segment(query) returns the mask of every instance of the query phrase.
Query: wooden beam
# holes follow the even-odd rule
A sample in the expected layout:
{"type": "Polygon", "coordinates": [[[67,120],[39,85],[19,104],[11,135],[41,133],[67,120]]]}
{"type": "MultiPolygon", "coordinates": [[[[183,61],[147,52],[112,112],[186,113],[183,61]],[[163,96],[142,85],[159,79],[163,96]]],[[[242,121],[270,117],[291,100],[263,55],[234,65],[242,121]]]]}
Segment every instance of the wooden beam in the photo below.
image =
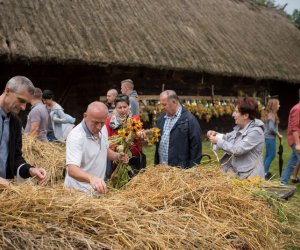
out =
{"type": "MultiPolygon", "coordinates": [[[[212,100],[212,96],[179,96],[179,99],[182,100],[204,100],[209,101],[207,100],[212,100]]],[[[139,95],[138,98],[140,100],[159,100],[159,95],[139,95]]],[[[227,96],[215,95],[214,98],[216,100],[233,100],[237,99],[237,97],[231,96],[227,96]]],[[[106,96],[100,96],[99,99],[100,101],[105,102],[106,100],[106,96]]]]}

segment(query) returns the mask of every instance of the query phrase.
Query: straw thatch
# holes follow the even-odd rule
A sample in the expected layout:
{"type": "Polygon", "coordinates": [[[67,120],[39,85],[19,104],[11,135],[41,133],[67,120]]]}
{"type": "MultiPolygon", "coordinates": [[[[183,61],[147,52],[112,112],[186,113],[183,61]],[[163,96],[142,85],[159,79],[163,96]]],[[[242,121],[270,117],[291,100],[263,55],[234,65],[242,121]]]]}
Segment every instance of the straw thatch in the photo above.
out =
{"type": "Polygon", "coordinates": [[[10,62],[18,61],[22,59],[26,61],[69,63],[81,63],[95,65],[124,65],[195,71],[230,76],[239,76],[260,79],[272,79],[296,82],[300,82],[300,32],[286,17],[272,9],[257,5],[250,0],[156,0],[152,1],[142,0],[137,1],[125,0],[92,0],[88,1],[72,0],[0,0],[0,57],[10,62]]]}
{"type": "Polygon", "coordinates": [[[0,243],[4,248],[21,249],[98,249],[102,248],[109,249],[282,249],[296,243],[296,239],[288,225],[279,223],[276,219],[276,210],[264,199],[253,195],[234,185],[232,181],[216,170],[202,167],[187,170],[165,167],[153,167],[135,177],[131,184],[123,191],[111,191],[99,199],[89,197],[81,193],[64,190],[59,187],[42,187],[26,185],[15,187],[0,191],[0,243]]]}
{"type": "Polygon", "coordinates": [[[24,159],[30,164],[34,166],[44,168],[47,172],[47,182],[52,185],[57,183],[63,179],[63,172],[65,168],[66,164],[65,145],[61,143],[57,142],[45,142],[41,141],[34,137],[30,136],[26,134],[23,134],[22,139],[22,151],[24,159]]]}

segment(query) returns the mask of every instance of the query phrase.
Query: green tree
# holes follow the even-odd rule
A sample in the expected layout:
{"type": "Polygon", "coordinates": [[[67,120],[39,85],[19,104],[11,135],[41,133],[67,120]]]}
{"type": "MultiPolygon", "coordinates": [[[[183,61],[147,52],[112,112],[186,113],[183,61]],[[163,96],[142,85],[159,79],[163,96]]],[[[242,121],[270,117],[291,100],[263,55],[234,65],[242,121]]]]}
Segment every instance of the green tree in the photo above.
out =
{"type": "Polygon", "coordinates": [[[300,29],[300,11],[297,9],[295,9],[292,14],[291,17],[292,22],[293,22],[298,29],[300,29]]]}
{"type": "Polygon", "coordinates": [[[272,8],[276,9],[283,12],[287,17],[291,19],[291,20],[298,29],[300,29],[300,10],[296,9],[294,10],[292,15],[287,14],[285,10],[284,10],[287,4],[282,5],[277,5],[275,4],[275,0],[252,0],[256,3],[260,5],[263,5],[272,8]]]}
{"type": "Polygon", "coordinates": [[[275,1],[274,3],[275,0],[255,0],[256,3],[260,5],[264,5],[270,7],[277,7],[275,5],[275,1]]]}

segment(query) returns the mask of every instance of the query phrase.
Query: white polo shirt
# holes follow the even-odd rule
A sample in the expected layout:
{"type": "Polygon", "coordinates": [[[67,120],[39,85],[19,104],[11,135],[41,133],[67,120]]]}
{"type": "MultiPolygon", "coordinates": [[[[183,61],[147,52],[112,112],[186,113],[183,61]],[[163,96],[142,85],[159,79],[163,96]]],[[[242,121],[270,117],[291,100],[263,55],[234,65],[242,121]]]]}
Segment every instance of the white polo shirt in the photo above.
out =
{"type": "MultiPolygon", "coordinates": [[[[107,131],[106,126],[103,126],[99,134],[100,139],[93,137],[87,128],[84,120],[74,128],[70,133],[67,138],[66,143],[66,165],[75,165],[79,167],[84,171],[88,173],[103,179],[104,180],[106,170],[107,156],[107,151],[109,146],[108,139],[108,135],[107,131]]],[[[68,171],[66,171],[66,175],[65,179],[64,186],[68,188],[74,188],[80,191],[86,191],[93,190],[90,184],[85,182],[81,182],[76,180],[68,175],[68,171]]]]}

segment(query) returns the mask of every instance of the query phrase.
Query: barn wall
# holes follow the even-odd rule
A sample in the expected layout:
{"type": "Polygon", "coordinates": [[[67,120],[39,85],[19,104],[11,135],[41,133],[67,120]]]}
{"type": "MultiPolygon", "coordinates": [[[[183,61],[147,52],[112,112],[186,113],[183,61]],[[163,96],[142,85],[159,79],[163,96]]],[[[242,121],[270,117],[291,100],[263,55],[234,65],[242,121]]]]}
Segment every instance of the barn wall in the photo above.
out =
{"type": "MultiPolygon", "coordinates": [[[[228,77],[212,75],[201,73],[167,70],[163,70],[144,68],[139,68],[116,66],[110,66],[104,67],[80,65],[66,65],[42,63],[37,64],[33,63],[29,64],[14,64],[0,63],[0,81],[3,88],[8,79],[15,75],[24,75],[31,79],[36,86],[42,89],[52,89],[56,94],[56,99],[64,108],[66,112],[76,117],[78,122],[82,119],[82,115],[85,110],[88,103],[98,99],[100,95],[106,95],[107,89],[114,88],[120,91],[120,81],[127,78],[134,79],[135,87],[139,94],[148,95],[159,94],[164,86],[164,89],[174,89],[180,95],[193,95],[210,96],[212,92],[212,85],[214,85],[214,94],[227,96],[250,95],[255,95],[264,99],[268,90],[273,95],[278,95],[281,102],[280,116],[282,128],[286,128],[288,111],[293,104],[297,102],[297,97],[296,93],[297,85],[290,84],[282,82],[260,81],[256,81],[248,78],[228,77]]],[[[219,121],[212,121],[212,124],[206,124],[202,122],[204,131],[209,126],[219,127],[223,130],[229,129],[232,125],[229,121],[228,124],[220,127],[219,121]]]]}

